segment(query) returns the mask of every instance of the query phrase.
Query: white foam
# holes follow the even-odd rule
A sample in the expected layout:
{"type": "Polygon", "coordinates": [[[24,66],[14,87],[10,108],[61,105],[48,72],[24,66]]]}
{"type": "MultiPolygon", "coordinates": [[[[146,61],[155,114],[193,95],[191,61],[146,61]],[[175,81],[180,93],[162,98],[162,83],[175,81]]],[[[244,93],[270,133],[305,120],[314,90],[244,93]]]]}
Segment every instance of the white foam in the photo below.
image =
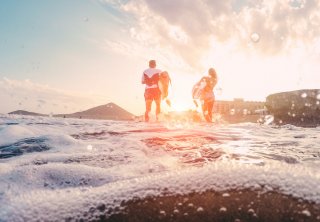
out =
{"type": "Polygon", "coordinates": [[[45,220],[49,218],[55,218],[55,220],[62,220],[69,217],[76,218],[89,210],[90,206],[96,207],[103,202],[109,208],[120,207],[121,201],[129,200],[135,197],[144,198],[148,196],[154,196],[161,195],[163,192],[175,194],[187,194],[193,191],[201,192],[207,190],[226,191],[224,190],[247,188],[245,189],[277,190],[283,193],[314,202],[320,204],[320,174],[309,170],[301,166],[289,166],[285,164],[274,163],[266,167],[260,167],[252,165],[244,165],[234,162],[220,162],[201,168],[193,168],[162,174],[157,174],[150,176],[109,183],[99,187],[92,187],[87,189],[79,188],[80,187],[57,190],[48,190],[40,189],[23,194],[5,197],[7,203],[0,215],[4,220],[11,220],[18,221],[19,219],[28,220],[45,220]]]}

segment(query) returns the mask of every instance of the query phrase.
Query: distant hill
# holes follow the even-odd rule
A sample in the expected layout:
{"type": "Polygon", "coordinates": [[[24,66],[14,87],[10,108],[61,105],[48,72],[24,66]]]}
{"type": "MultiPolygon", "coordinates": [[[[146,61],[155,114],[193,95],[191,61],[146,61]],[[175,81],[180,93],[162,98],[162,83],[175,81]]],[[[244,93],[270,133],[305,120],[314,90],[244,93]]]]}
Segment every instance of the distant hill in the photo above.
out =
{"type": "Polygon", "coordinates": [[[49,116],[47,115],[46,115],[38,113],[30,112],[23,110],[16,110],[18,111],[14,111],[7,114],[11,114],[22,115],[35,116],[49,116]]]}
{"type": "MultiPolygon", "coordinates": [[[[54,115],[54,117],[74,118],[93,119],[115,120],[130,120],[134,119],[135,116],[129,112],[117,105],[113,103],[107,103],[109,104],[99,106],[80,112],[78,112],[70,114],[62,114],[54,115]]],[[[26,115],[33,116],[49,116],[47,115],[38,113],[30,112],[23,110],[19,110],[15,111],[8,114],[26,115]]]]}
{"type": "Polygon", "coordinates": [[[55,115],[59,117],[73,118],[94,119],[118,120],[132,120],[135,116],[129,112],[117,105],[113,103],[107,103],[109,104],[99,106],[86,110],[87,111],[78,112],[70,114],[63,114],[55,115]]]}

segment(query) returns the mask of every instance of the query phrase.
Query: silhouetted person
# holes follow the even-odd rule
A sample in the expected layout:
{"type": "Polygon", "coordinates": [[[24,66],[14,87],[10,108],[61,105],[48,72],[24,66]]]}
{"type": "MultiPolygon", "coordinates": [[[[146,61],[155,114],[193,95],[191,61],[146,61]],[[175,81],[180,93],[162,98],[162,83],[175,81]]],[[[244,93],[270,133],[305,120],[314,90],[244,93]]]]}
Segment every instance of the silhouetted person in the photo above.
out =
{"type": "Polygon", "coordinates": [[[160,112],[161,96],[161,92],[159,88],[158,81],[159,83],[159,75],[162,71],[158,69],[156,69],[156,61],[154,60],[150,60],[149,63],[149,68],[144,71],[142,75],[142,84],[146,84],[144,96],[146,105],[145,120],[147,123],[149,120],[149,114],[151,110],[152,102],[155,101],[156,105],[156,116],[158,120],[158,115],[160,112]]]}
{"type": "Polygon", "coordinates": [[[200,98],[201,102],[203,115],[206,121],[208,122],[212,122],[212,114],[213,106],[215,101],[215,97],[213,91],[213,90],[217,83],[217,76],[216,72],[214,68],[210,68],[208,71],[208,76],[203,77],[200,81],[202,81],[204,84],[203,90],[201,92],[200,98]]]}

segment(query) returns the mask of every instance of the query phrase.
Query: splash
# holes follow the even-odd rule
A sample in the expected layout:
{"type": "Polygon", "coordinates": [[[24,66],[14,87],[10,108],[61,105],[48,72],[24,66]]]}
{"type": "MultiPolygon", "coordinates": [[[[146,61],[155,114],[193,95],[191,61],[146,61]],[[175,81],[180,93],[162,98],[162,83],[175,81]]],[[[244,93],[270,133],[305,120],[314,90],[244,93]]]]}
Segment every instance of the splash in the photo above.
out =
{"type": "Polygon", "coordinates": [[[252,42],[257,43],[260,41],[260,35],[259,34],[254,32],[255,33],[252,33],[250,37],[252,42]]]}

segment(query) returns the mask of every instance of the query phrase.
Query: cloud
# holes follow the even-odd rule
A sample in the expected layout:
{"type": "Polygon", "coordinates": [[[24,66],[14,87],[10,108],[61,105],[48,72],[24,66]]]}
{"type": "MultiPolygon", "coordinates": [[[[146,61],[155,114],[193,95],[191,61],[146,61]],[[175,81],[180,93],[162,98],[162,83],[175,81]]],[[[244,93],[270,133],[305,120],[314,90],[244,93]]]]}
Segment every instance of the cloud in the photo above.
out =
{"type": "Polygon", "coordinates": [[[65,113],[76,111],[85,108],[90,108],[91,105],[96,105],[101,104],[103,100],[101,96],[87,95],[75,92],[70,92],[58,89],[45,85],[33,82],[29,80],[23,80],[23,81],[4,78],[0,80],[0,94],[1,102],[6,105],[1,105],[0,112],[6,113],[18,109],[25,109],[29,111],[35,111],[44,113],[48,113],[52,112],[56,113],[60,112],[65,113]]]}
{"type": "Polygon", "coordinates": [[[201,68],[201,59],[215,49],[211,43],[214,42],[221,44],[233,44],[233,50],[252,52],[252,44],[254,44],[254,52],[260,55],[269,56],[278,55],[299,46],[308,47],[312,48],[313,44],[319,40],[320,31],[319,27],[320,23],[320,0],[261,0],[257,1],[249,0],[243,0],[241,4],[233,0],[184,0],[178,1],[164,0],[160,1],[148,0],[137,0],[135,1],[113,1],[113,6],[117,5],[118,9],[127,14],[132,16],[132,22],[128,31],[135,45],[156,50],[161,49],[163,51],[181,58],[185,65],[197,69],[201,68]],[[252,40],[252,35],[258,36],[258,42],[254,37],[252,40]]]}

